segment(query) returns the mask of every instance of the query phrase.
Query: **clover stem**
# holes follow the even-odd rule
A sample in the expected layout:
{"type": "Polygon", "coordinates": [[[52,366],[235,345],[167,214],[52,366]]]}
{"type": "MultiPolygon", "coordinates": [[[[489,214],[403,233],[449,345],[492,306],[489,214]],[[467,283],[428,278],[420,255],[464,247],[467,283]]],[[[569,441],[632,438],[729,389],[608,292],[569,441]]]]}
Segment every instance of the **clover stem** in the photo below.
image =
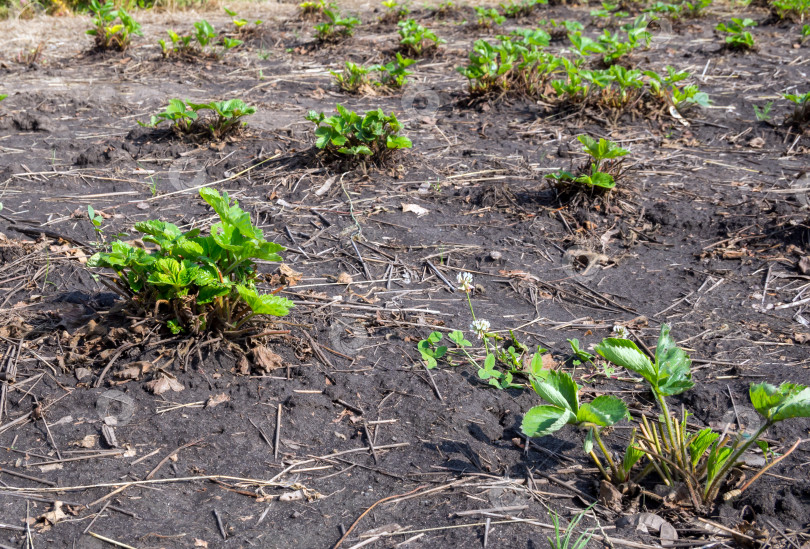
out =
{"type": "MultiPolygon", "coordinates": [[[[471,300],[470,296],[471,292],[468,290],[466,290],[465,293],[468,304],[471,314],[474,323],[477,320],[471,300]]],[[[488,354],[490,353],[488,345],[488,340],[486,334],[482,334],[482,339],[484,343],[486,353],[488,354]]]]}
{"type": "Polygon", "coordinates": [[[465,293],[473,321],[477,320],[474,311],[470,296],[470,291],[465,291],[465,293]]]}

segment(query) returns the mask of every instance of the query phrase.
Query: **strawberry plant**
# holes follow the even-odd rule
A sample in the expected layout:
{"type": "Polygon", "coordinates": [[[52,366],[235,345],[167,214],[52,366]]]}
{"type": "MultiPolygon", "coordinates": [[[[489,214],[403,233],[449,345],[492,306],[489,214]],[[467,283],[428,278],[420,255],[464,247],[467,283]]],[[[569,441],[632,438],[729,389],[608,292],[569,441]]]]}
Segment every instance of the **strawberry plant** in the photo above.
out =
{"type": "Polygon", "coordinates": [[[598,42],[582,34],[581,31],[575,31],[568,34],[568,37],[575,52],[579,54],[580,56],[585,57],[593,53],[605,53],[605,46],[598,42]]]}
{"type": "Polygon", "coordinates": [[[548,0],[520,0],[516,2],[515,0],[510,0],[507,4],[501,3],[500,6],[503,10],[505,16],[511,18],[515,18],[527,16],[530,16],[536,6],[548,3],[548,0]]]}
{"type": "Polygon", "coordinates": [[[326,9],[337,9],[336,5],[330,2],[326,2],[325,0],[315,0],[313,1],[306,1],[299,4],[299,13],[302,18],[310,20],[322,17],[326,9]]]}
{"type": "Polygon", "coordinates": [[[477,26],[484,28],[489,28],[495,25],[502,25],[505,21],[506,18],[496,10],[498,9],[481,7],[474,7],[477,15],[477,26]]]}
{"type": "Polygon", "coordinates": [[[569,34],[584,30],[583,24],[577,21],[569,20],[558,21],[551,18],[548,22],[540,22],[545,25],[551,37],[555,40],[559,39],[563,39],[569,34]]]}
{"type": "Polygon", "coordinates": [[[354,32],[354,27],[360,24],[360,20],[352,16],[342,18],[335,9],[324,9],[323,14],[328,20],[315,26],[316,38],[320,42],[338,41],[352,36],[354,32]]]}
{"type": "Polygon", "coordinates": [[[162,112],[152,116],[149,123],[143,123],[138,120],[138,124],[145,127],[155,127],[163,122],[169,122],[174,128],[181,133],[188,133],[191,129],[191,124],[198,118],[198,114],[183,101],[179,99],[170,99],[169,104],[162,112]]]}
{"type": "Polygon", "coordinates": [[[253,27],[250,26],[250,22],[246,19],[240,18],[236,12],[227,8],[223,8],[227,15],[233,18],[232,21],[238,32],[242,34],[258,30],[258,27],[263,24],[263,20],[253,20],[253,27]]]}
{"type": "Polygon", "coordinates": [[[773,12],[777,15],[779,19],[787,19],[804,20],[805,16],[810,14],[810,0],[772,0],[770,4],[773,12]]]}
{"type": "Polygon", "coordinates": [[[515,41],[510,37],[500,35],[498,43],[492,44],[484,40],[476,40],[469,55],[469,61],[467,67],[457,67],[457,71],[468,79],[470,95],[475,96],[506,92],[510,90],[530,96],[537,96],[543,88],[543,84],[560,65],[562,59],[541,51],[535,44],[542,44],[548,35],[541,30],[542,35],[531,32],[522,35],[522,43],[515,41]]]}
{"type": "MultiPolygon", "coordinates": [[[[669,326],[662,325],[658,343],[652,360],[628,339],[607,338],[596,347],[597,353],[610,362],[640,375],[649,387],[662,414],[655,422],[642,417],[639,436],[629,447],[641,452],[649,462],[641,476],[654,470],[665,484],[672,487],[678,482],[684,485],[695,508],[699,510],[710,507],[718,496],[728,476],[746,451],[755,444],[767,452],[769,446],[759,438],[773,425],[786,419],[810,416],[810,388],[788,382],[777,386],[766,383],[752,384],[749,389],[749,398],[754,408],[764,420],[753,435],[747,436],[741,433],[734,437],[714,432],[710,427],[691,434],[687,429],[687,411],[675,416],[670,413],[666,398],[682,393],[696,385],[691,376],[691,359],[671,338],[669,326]]],[[[734,493],[740,493],[779,460],[773,460],[734,493]]]]}
{"type": "MultiPolygon", "coordinates": [[[[519,37],[524,45],[528,48],[535,47],[540,48],[544,48],[549,46],[551,39],[550,35],[544,29],[528,29],[518,28],[510,33],[510,37],[519,37]]],[[[508,37],[498,37],[502,40],[508,37]]]]}
{"type": "Polygon", "coordinates": [[[658,15],[662,15],[671,19],[679,19],[681,16],[685,6],[682,3],[674,4],[667,2],[663,2],[659,0],[645,8],[642,12],[649,13],[658,15]]]}
{"type": "Polygon", "coordinates": [[[407,17],[411,11],[407,4],[398,2],[398,0],[384,0],[382,4],[386,11],[384,15],[381,19],[382,21],[395,22],[407,17]]]}
{"type": "Polygon", "coordinates": [[[522,421],[521,430],[527,437],[540,437],[554,433],[566,425],[573,425],[586,432],[586,436],[583,449],[591,458],[606,480],[615,480],[620,483],[628,479],[631,469],[644,454],[630,446],[624,460],[617,465],[611,453],[603,443],[601,434],[604,429],[630,417],[627,407],[623,401],[617,397],[606,395],[599,396],[588,403],[581,403],[579,394],[580,388],[568,373],[557,371],[549,371],[544,379],[531,378],[531,385],[535,392],[549,404],[536,406],[527,411],[522,421]],[[603,463],[594,450],[594,441],[598,445],[603,457],[608,463],[610,472],[604,467],[603,463]]]}
{"type": "Polygon", "coordinates": [[[166,58],[171,54],[175,52],[189,52],[191,49],[191,41],[193,37],[190,35],[183,36],[179,35],[173,30],[167,30],[171,42],[169,43],[162,39],[158,41],[163,57],[166,58]]]}
{"type": "Polygon", "coordinates": [[[406,52],[409,52],[416,56],[420,56],[424,50],[432,48],[446,42],[445,40],[438,38],[434,32],[419,24],[414,19],[398,22],[400,38],[401,36],[400,44],[406,52]]]}
{"type": "Polygon", "coordinates": [[[342,72],[330,71],[341,90],[353,94],[364,92],[369,90],[371,82],[369,75],[376,67],[367,68],[356,64],[350,61],[346,61],[342,72]]]}
{"type": "Polygon", "coordinates": [[[689,73],[685,71],[678,71],[670,66],[666,66],[667,76],[649,70],[642,73],[649,78],[647,82],[653,95],[660,100],[675,107],[680,112],[684,112],[693,106],[708,107],[711,102],[707,93],[701,92],[697,86],[691,84],[680,87],[676,84],[690,77],[689,73]]]}
{"type": "Polygon", "coordinates": [[[676,86],[671,87],[671,100],[674,107],[679,111],[683,111],[694,105],[703,107],[707,107],[710,103],[708,96],[705,92],[700,92],[696,85],[687,85],[680,88],[676,86]]]}
{"type": "Polygon", "coordinates": [[[808,40],[810,40],[810,24],[804,24],[801,30],[801,38],[800,43],[803,43],[802,44],[808,40]]]}
{"type": "Polygon", "coordinates": [[[457,7],[453,0],[446,0],[440,3],[432,10],[435,17],[440,18],[444,18],[457,11],[457,7]]]}
{"type": "Polygon", "coordinates": [[[396,59],[385,64],[364,67],[346,60],[343,72],[330,71],[341,90],[350,93],[368,93],[373,91],[372,87],[382,89],[382,91],[391,91],[402,87],[407,81],[407,76],[413,73],[406,69],[417,61],[404,57],[396,51],[396,59]],[[378,73],[378,81],[372,78],[372,73],[378,73]]]}
{"type": "Polygon", "coordinates": [[[221,44],[224,50],[229,50],[243,44],[243,41],[237,39],[233,39],[228,37],[223,37],[221,44]]]}
{"type": "Polygon", "coordinates": [[[607,18],[613,17],[618,18],[629,16],[629,13],[625,11],[619,11],[620,4],[606,1],[601,1],[601,8],[595,9],[590,11],[590,15],[594,17],[607,18]]]}
{"type": "Polygon", "coordinates": [[[96,253],[88,261],[88,267],[112,269],[116,274],[119,290],[129,297],[129,306],[144,316],[154,316],[175,333],[184,332],[195,334],[212,331],[227,336],[241,335],[249,331],[249,324],[259,315],[285,316],[293,306],[292,302],[274,294],[261,294],[256,290],[257,260],[280,262],[284,247],[264,239],[262,231],[252,224],[250,216],[224,193],[220,195],[216,190],[205,188],[200,190],[201,197],[213,208],[220,220],[211,227],[209,236],[202,236],[199,228],[184,232],[171,223],[155,220],[136,223],[134,229],[142,234],[141,241],[152,246],[148,248],[135,247],[119,240],[113,242],[109,251],[96,253]]]}
{"type": "Polygon", "coordinates": [[[305,118],[315,124],[316,147],[335,157],[368,157],[375,160],[384,160],[390,152],[400,149],[411,148],[412,144],[409,138],[398,134],[402,127],[394,114],[387,115],[380,109],[369,111],[362,116],[339,105],[336,105],[337,115],[327,117],[324,113],[308,112],[305,118]]]}
{"type": "Polygon", "coordinates": [[[120,51],[125,51],[129,47],[132,35],[143,36],[140,25],[122,8],[116,10],[112,0],[107,0],[103,5],[96,0],[91,0],[88,9],[94,17],[92,21],[93,28],[86,31],[87,34],[95,37],[95,45],[98,50],[116,49],[120,51]]]}
{"type": "Polygon", "coordinates": [[[791,116],[792,122],[798,126],[801,126],[806,123],[810,122],[810,91],[803,94],[783,94],[784,98],[792,102],[795,106],[794,111],[791,116]]]}
{"type": "Polygon", "coordinates": [[[404,57],[397,51],[395,60],[389,62],[375,67],[380,73],[380,77],[379,85],[392,89],[400,89],[407,81],[407,76],[412,75],[411,71],[407,70],[410,66],[416,63],[416,60],[404,57]]]}
{"type": "Polygon", "coordinates": [[[718,32],[727,34],[725,41],[727,47],[736,50],[753,50],[755,46],[754,38],[749,31],[744,29],[756,26],[756,24],[751,18],[732,18],[730,22],[726,23],[720,23],[715,27],[718,32]]]}
{"type": "Polygon", "coordinates": [[[620,162],[615,160],[628,154],[630,152],[603,138],[597,140],[586,135],[582,135],[577,138],[583,146],[583,150],[592,158],[589,169],[583,169],[577,176],[566,171],[562,171],[548,175],[550,179],[554,180],[563,191],[568,191],[571,184],[577,184],[591,190],[609,191],[615,187],[615,176],[621,175],[620,162]],[[605,168],[609,171],[601,171],[605,168]]]}
{"type": "Polygon", "coordinates": [[[622,27],[627,36],[627,42],[620,41],[617,33],[611,34],[606,29],[599,41],[604,53],[603,59],[606,65],[610,65],[616,62],[622,57],[631,53],[633,50],[642,46],[648,47],[652,37],[651,33],[647,29],[647,23],[646,16],[642,15],[635,19],[633,22],[622,27]]]}
{"type": "Polygon", "coordinates": [[[205,48],[216,38],[217,34],[213,26],[205,20],[202,20],[194,23],[194,37],[201,48],[205,48]]]}
{"type": "Polygon", "coordinates": [[[679,3],[673,3],[658,1],[650,5],[642,11],[646,13],[651,13],[664,16],[670,19],[676,20],[682,17],[700,17],[705,9],[711,5],[712,0],[695,0],[693,1],[687,1],[679,3]]]}
{"type": "Polygon", "coordinates": [[[217,42],[218,34],[213,26],[207,20],[201,20],[193,23],[194,33],[187,35],[180,35],[173,30],[167,30],[170,42],[162,39],[158,41],[163,57],[167,58],[173,54],[190,55],[204,55],[208,54],[219,55],[211,49],[217,46],[222,46],[222,53],[243,44],[241,40],[228,37],[222,37],[221,41],[217,42]]]}
{"type": "Polygon", "coordinates": [[[201,129],[217,140],[241,127],[246,124],[241,118],[256,113],[256,108],[248,105],[238,99],[200,104],[196,104],[178,99],[172,99],[164,111],[152,116],[149,123],[138,122],[139,125],[147,127],[156,127],[163,122],[170,122],[173,131],[183,134],[194,133],[201,129]],[[199,114],[204,111],[212,111],[205,116],[201,118],[199,114]]]}

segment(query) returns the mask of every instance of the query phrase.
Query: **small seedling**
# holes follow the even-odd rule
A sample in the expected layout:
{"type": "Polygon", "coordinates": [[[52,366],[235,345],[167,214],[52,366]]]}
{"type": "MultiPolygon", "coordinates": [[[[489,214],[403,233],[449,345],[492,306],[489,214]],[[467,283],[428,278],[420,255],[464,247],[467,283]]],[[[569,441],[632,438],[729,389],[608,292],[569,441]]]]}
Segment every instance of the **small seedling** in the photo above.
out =
{"type": "Polygon", "coordinates": [[[103,240],[103,232],[102,228],[103,218],[101,215],[96,212],[92,206],[88,205],[87,207],[88,217],[93,227],[99,241],[103,240]]]}
{"type": "Polygon", "coordinates": [[[773,105],[773,101],[768,101],[761,109],[758,105],[753,105],[755,116],[757,121],[761,122],[765,122],[770,121],[771,118],[770,113],[773,105]]]}
{"type": "Polygon", "coordinates": [[[573,361],[574,366],[578,366],[583,363],[592,362],[595,357],[590,353],[580,348],[579,344],[579,340],[575,338],[576,339],[566,339],[571,347],[573,354],[573,361]]]}
{"type": "Polygon", "coordinates": [[[315,26],[316,38],[320,42],[338,41],[352,36],[354,32],[354,27],[360,24],[360,20],[354,17],[341,17],[337,11],[333,9],[324,9],[323,14],[328,20],[315,26]]]}
{"type": "Polygon", "coordinates": [[[398,22],[399,32],[401,38],[400,43],[404,50],[418,57],[422,55],[423,51],[437,46],[447,41],[438,38],[436,34],[432,31],[419,24],[413,18],[408,20],[398,22]]]}
{"type": "Polygon", "coordinates": [[[586,549],[588,543],[593,535],[593,532],[588,531],[582,532],[578,538],[572,544],[573,536],[578,525],[586,513],[594,506],[592,505],[578,513],[569,523],[566,529],[561,532],[560,525],[560,516],[555,512],[551,510],[551,518],[554,529],[554,538],[547,537],[551,549],[586,549]]]}
{"type": "Polygon", "coordinates": [[[720,23],[715,27],[718,32],[727,34],[725,41],[727,47],[736,50],[753,50],[755,47],[755,42],[753,37],[750,32],[744,29],[756,26],[756,24],[752,19],[746,18],[732,18],[729,23],[720,23]]]}
{"type": "Polygon", "coordinates": [[[5,100],[8,96],[8,94],[0,94],[0,101],[1,101],[5,100]]]}
{"type": "Polygon", "coordinates": [[[446,355],[448,350],[447,346],[437,345],[442,340],[443,336],[440,332],[432,332],[426,339],[420,340],[417,345],[417,349],[420,353],[422,358],[425,362],[426,368],[431,369],[436,368],[438,364],[438,359],[440,359],[446,355]]]}
{"type": "Polygon", "coordinates": [[[306,119],[315,124],[316,147],[323,150],[332,156],[361,158],[366,157],[376,160],[384,160],[391,151],[412,147],[412,142],[407,137],[399,135],[402,126],[393,113],[387,115],[380,109],[369,111],[362,116],[337,104],[336,109],[338,114],[328,117],[324,113],[308,112],[306,119]]]}
{"type": "Polygon", "coordinates": [[[803,43],[802,44],[807,41],[810,40],[810,24],[804,24],[801,30],[801,38],[800,43],[803,43]]]}
{"type": "Polygon", "coordinates": [[[88,8],[93,16],[93,28],[86,31],[87,34],[95,37],[95,44],[97,49],[103,51],[113,49],[124,51],[129,47],[132,35],[143,36],[140,25],[123,9],[115,9],[113,2],[109,0],[102,4],[95,0],[91,0],[88,8]]]}

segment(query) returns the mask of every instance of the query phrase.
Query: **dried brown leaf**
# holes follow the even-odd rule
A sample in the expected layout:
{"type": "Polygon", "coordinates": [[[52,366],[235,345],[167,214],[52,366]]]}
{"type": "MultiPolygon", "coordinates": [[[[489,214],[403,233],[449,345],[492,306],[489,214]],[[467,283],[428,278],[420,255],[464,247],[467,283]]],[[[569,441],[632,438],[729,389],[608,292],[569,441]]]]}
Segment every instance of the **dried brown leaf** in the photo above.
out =
{"type": "Polygon", "coordinates": [[[177,392],[184,390],[184,386],[175,379],[165,376],[146,383],[145,388],[154,394],[158,395],[166,392],[170,390],[177,392]]]}
{"type": "Polygon", "coordinates": [[[261,345],[252,349],[253,363],[259,369],[265,371],[272,371],[283,367],[283,358],[266,347],[261,345]]]}
{"type": "Polygon", "coordinates": [[[207,408],[211,408],[230,400],[230,398],[226,393],[221,393],[217,395],[211,395],[206,402],[205,407],[207,408]]]}

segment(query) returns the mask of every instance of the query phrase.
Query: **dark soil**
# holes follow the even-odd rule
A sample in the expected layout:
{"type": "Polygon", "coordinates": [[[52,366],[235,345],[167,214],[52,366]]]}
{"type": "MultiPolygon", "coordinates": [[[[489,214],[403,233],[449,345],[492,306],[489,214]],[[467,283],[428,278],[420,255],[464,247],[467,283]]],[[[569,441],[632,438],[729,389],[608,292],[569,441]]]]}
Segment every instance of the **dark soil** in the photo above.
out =
{"type": "MultiPolygon", "coordinates": [[[[570,111],[519,98],[467,103],[466,81],[455,72],[475,39],[489,34],[459,22],[475,18],[469,9],[436,20],[424,9],[413,14],[449,42],[418,65],[402,96],[342,95],[328,75],[347,59],[368,64],[385,62],[397,48],[396,25],[375,23],[378,13],[358,13],[365,23],[348,42],[317,48],[309,23],[277,17],[222,59],[162,60],[150,36],[122,55],[64,51],[28,68],[11,61],[16,52],[1,52],[0,153],[0,373],[16,369],[0,424],[0,546],[25,547],[27,517],[34,547],[108,547],[85,530],[133,547],[330,547],[371,506],[341,546],[353,547],[381,530],[401,532],[364,545],[437,547],[548,547],[546,525],[552,509],[567,521],[599,496],[598,474],[581,450],[582,436],[570,428],[527,445],[519,430],[521,418],[540,399],[530,390],[499,391],[484,384],[470,365],[424,370],[415,345],[433,330],[468,329],[471,319],[463,293],[449,289],[460,270],[475,273],[475,315],[533,348],[540,344],[593,395],[618,394],[635,409],[655,412],[650,395],[623,372],[610,379],[590,365],[573,368],[568,337],[590,348],[622,323],[651,348],[664,321],[693,358],[696,387],[673,400],[691,412],[694,424],[733,432],[757,427],[746,389],[755,381],[810,383],[808,293],[810,240],[807,190],[810,138],[781,123],[791,112],[779,94],[808,81],[808,47],[795,48],[800,26],[772,21],[765,9],[750,9],[758,50],[748,54],[725,53],[712,29],[732,11],[718,5],[709,16],[676,24],[672,35],[660,35],[632,60],[640,68],[689,70],[714,105],[689,113],[687,126],[669,116],[624,115],[614,124],[609,113],[570,111]],[[254,340],[281,356],[281,368],[260,371],[251,354],[218,342],[190,348],[186,337],[157,333],[143,346],[124,347],[145,335],[113,314],[121,301],[83,265],[99,239],[87,217],[88,203],[102,214],[105,240],[147,218],[206,228],[214,215],[194,189],[208,183],[235,196],[271,239],[288,247],[284,261],[303,277],[284,294],[298,303],[291,316],[269,327],[290,332],[254,340]],[[306,110],[332,111],[336,102],[360,112],[379,107],[398,114],[415,146],[382,168],[358,166],[344,174],[318,156],[306,110]],[[628,148],[627,171],[611,201],[561,203],[543,175],[581,163],[578,134],[608,137],[628,148]],[[238,97],[258,108],[240,134],[219,142],[193,140],[137,126],[175,97],[200,102],[238,97]],[[127,382],[120,372],[146,360],[176,377],[183,391],[152,394],[144,376],[127,382]],[[756,121],[752,106],[774,101],[771,123],[756,121]],[[65,501],[56,525],[45,520],[54,500],[65,501]],[[105,422],[115,431],[115,447],[101,432],[105,422]],[[402,207],[415,204],[428,210],[422,218],[402,207]]],[[[738,498],[720,503],[702,518],[726,529],[695,521],[691,510],[642,497],[637,509],[660,514],[694,545],[797,547],[810,541],[810,454],[806,442],[738,498]],[[747,520],[757,544],[728,536],[747,520]]],[[[602,534],[652,547],[659,539],[620,522],[623,513],[595,507],[602,534]]],[[[587,6],[555,6],[505,27],[531,27],[540,19],[578,19],[592,35],[600,31],[587,6]]],[[[810,421],[793,419],[766,433],[774,451],[783,452],[808,434],[810,421]]],[[[626,423],[607,438],[618,453],[630,438],[626,423]]]]}

